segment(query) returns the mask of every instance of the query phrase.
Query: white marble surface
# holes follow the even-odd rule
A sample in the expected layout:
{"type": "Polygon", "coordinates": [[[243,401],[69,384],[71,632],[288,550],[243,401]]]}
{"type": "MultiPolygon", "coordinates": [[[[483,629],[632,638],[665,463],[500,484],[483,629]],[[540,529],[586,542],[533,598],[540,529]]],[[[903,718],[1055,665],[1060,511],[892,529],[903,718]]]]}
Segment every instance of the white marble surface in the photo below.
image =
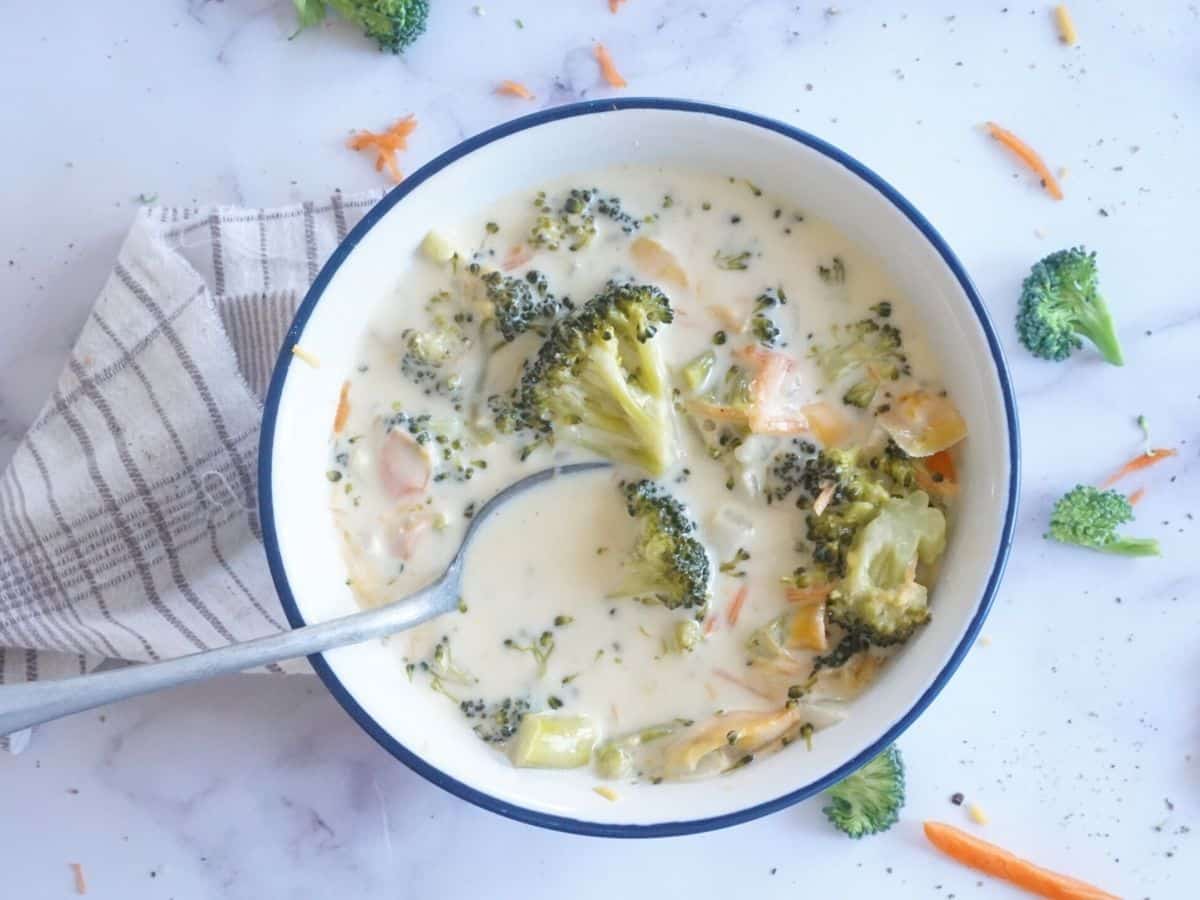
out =
{"type": "Polygon", "coordinates": [[[1074,2],[1082,46],[1062,48],[1043,3],[849,2],[829,14],[824,3],[633,0],[614,18],[603,0],[485,1],[483,17],[462,0],[435,0],[430,32],[404,59],[383,56],[340,25],[287,41],[293,22],[288,2],[141,2],[112,4],[12,3],[1,9],[0,197],[0,464],[44,400],[143,192],[168,203],[224,202],[266,205],[378,184],[367,162],[342,149],[348,128],[381,126],[411,110],[420,118],[407,170],[477,130],[539,106],[606,94],[589,55],[592,39],[605,40],[636,93],[697,97],[773,114],[837,143],[888,178],[927,214],[961,256],[990,306],[1010,354],[1023,422],[1025,473],[1018,543],[986,634],[945,692],[902,740],[911,786],[904,821],[888,835],[853,844],[829,830],[813,801],[727,832],[637,844],[547,834],[465,805],[407,771],[360,733],[313,679],[231,679],[76,717],[42,730],[24,756],[0,759],[0,897],[71,897],[70,861],[82,863],[94,898],[437,897],[643,897],[673,881],[672,896],[997,897],[1016,894],[939,858],[922,843],[921,818],[966,822],[947,797],[960,790],[992,816],[984,835],[1134,899],[1196,896],[1200,782],[1197,759],[1200,595],[1196,564],[1198,382],[1195,371],[1200,305],[1194,274],[1199,131],[1195,64],[1200,15],[1194,2],[1074,2]],[[1080,240],[1098,249],[1129,362],[1112,370],[1087,353],[1060,367],[1032,360],[1016,346],[1011,323],[1018,285],[1030,261],[1080,240]],[[1050,502],[1067,485],[1099,478],[1140,447],[1134,416],[1148,414],[1158,443],[1181,447],[1182,456],[1149,475],[1137,530],[1162,538],[1167,556],[1158,561],[1123,562],[1049,545],[1040,538],[1050,502]],[[1028,136],[1066,176],[1067,201],[1054,205],[977,128],[989,116],[1028,136]],[[539,95],[534,104],[490,95],[499,78],[521,79],[539,95]]]}

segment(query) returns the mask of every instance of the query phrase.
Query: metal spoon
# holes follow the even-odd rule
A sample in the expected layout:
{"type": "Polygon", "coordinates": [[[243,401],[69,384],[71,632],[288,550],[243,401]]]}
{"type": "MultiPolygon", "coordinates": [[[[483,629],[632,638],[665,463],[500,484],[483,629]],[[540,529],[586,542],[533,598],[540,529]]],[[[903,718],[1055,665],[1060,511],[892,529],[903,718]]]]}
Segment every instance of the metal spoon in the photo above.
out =
{"type": "Polygon", "coordinates": [[[457,608],[464,556],[481,523],[508,500],[555,477],[611,467],[606,461],[572,464],[540,471],[509,485],[487,501],[470,521],[458,550],[440,577],[415,593],[387,605],[318,624],[308,625],[278,634],[156,663],[144,664],[68,679],[0,687],[0,736],[115,701],[216,676],[386,636],[410,628],[457,608]]]}

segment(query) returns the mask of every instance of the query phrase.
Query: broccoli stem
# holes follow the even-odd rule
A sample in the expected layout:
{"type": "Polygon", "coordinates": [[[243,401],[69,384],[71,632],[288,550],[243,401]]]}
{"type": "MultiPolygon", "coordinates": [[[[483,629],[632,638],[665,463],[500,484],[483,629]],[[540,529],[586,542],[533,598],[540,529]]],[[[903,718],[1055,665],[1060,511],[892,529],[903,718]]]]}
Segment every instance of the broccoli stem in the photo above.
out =
{"type": "Polygon", "coordinates": [[[1102,300],[1092,304],[1087,304],[1078,310],[1075,330],[1093,343],[1108,363],[1117,366],[1123,366],[1123,355],[1111,315],[1102,300]]]}
{"type": "Polygon", "coordinates": [[[1149,538],[1133,538],[1121,537],[1099,548],[1105,552],[1123,556],[1138,557],[1159,556],[1161,553],[1158,540],[1149,538]]]}

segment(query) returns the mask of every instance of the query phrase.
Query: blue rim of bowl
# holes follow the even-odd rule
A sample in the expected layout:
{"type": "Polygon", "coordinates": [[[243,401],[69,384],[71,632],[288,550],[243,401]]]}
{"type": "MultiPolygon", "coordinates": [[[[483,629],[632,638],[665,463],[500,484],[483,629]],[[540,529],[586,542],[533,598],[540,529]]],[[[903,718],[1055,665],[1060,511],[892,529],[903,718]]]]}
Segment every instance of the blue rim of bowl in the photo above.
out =
{"type": "Polygon", "coordinates": [[[271,574],[285,614],[293,628],[308,624],[299,611],[281,557],[273,513],[272,462],[276,422],[282,391],[296,344],[325,289],[347,257],[374,225],[416,187],[459,159],[488,144],[533,127],[578,116],[634,109],[662,110],[711,115],[750,124],[793,139],[845,167],[877,190],[905,215],[937,251],[968,298],[986,338],[1003,396],[1009,445],[1009,479],[1007,505],[1000,544],[976,613],[948,661],[914,705],[875,742],[826,776],[772,800],[734,812],[706,818],[641,825],[595,822],[544,813],[503,801],[455,779],[423,760],[380,726],[355,700],[320,653],[308,659],[328,690],[358,724],[387,751],[423,777],[460,798],[509,818],[553,830],[593,836],[632,838],[663,837],[697,833],[733,826],[781,810],[818,793],[850,774],[896,740],[912,724],[940,692],[972,646],[991,607],[1008,558],[1016,522],[1020,466],[1019,436],[1014,396],[1006,360],[985,307],[959,260],[933,226],[885,180],[849,155],[809,133],[779,121],[740,110],[697,102],[664,98],[623,98],[582,102],[545,110],[498,125],[466,140],[427,163],[381,199],[348,234],[314,280],[287,333],[269,385],[261,431],[258,472],[260,521],[271,574]]]}

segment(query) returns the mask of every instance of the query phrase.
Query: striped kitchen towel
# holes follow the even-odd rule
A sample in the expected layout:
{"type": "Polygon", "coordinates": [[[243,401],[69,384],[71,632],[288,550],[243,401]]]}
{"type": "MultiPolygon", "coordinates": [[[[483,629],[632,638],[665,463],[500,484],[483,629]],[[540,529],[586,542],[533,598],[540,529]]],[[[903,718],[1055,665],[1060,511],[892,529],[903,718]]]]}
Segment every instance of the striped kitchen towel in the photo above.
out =
{"type": "MultiPolygon", "coordinates": [[[[0,479],[0,683],[80,675],[107,659],[146,661],[168,658],[275,632],[285,626],[260,543],[255,477],[262,401],[276,356],[295,309],[328,255],[351,227],[382,195],[373,193],[275,209],[146,208],[140,211],[52,394],[0,479]]],[[[19,751],[29,738],[27,733],[0,738],[0,745],[19,751]]]]}

